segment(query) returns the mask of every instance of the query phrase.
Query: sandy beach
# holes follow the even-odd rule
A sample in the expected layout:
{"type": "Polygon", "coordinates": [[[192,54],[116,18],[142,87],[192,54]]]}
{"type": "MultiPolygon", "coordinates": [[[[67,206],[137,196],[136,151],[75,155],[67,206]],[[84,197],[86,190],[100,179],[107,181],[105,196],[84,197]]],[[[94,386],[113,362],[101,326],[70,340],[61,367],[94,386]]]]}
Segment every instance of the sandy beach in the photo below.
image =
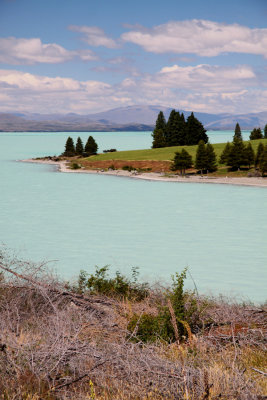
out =
{"type": "Polygon", "coordinates": [[[65,173],[82,173],[93,174],[110,175],[114,176],[131,178],[136,179],[140,179],[154,181],[174,182],[185,183],[195,183],[218,184],[222,184],[239,185],[246,186],[267,187],[267,178],[257,177],[224,177],[190,176],[182,177],[178,175],[169,176],[164,173],[146,172],[138,173],[140,172],[132,172],[121,170],[89,170],[81,168],[75,170],[68,168],[68,162],[64,161],[57,161],[38,159],[29,159],[20,161],[24,162],[54,165],[58,167],[58,171],[65,173]]]}

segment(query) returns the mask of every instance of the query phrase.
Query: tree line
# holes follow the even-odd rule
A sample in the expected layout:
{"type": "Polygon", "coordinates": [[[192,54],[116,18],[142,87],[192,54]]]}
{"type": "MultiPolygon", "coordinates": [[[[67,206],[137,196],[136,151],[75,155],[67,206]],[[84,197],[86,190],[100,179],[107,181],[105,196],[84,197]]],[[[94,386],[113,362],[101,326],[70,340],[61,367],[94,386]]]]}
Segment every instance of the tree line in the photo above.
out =
{"type": "Polygon", "coordinates": [[[215,151],[213,146],[209,143],[205,144],[205,143],[202,139],[198,145],[196,153],[195,161],[194,163],[191,155],[183,148],[180,152],[176,152],[171,168],[173,170],[180,170],[181,175],[185,175],[185,170],[194,167],[202,173],[205,172],[215,172],[217,169],[217,163],[215,151]]]}
{"type": "Polygon", "coordinates": [[[77,138],[77,141],[75,146],[72,137],[68,137],[68,138],[65,145],[65,149],[63,153],[61,154],[64,156],[70,157],[75,156],[82,156],[86,157],[97,154],[98,149],[98,145],[97,144],[92,136],[89,136],[89,137],[85,145],[85,147],[80,137],[77,138]]]}
{"type": "MultiPolygon", "coordinates": [[[[256,153],[256,155],[253,149],[250,142],[246,145],[244,144],[240,127],[237,122],[235,129],[235,132],[232,143],[227,143],[219,159],[219,164],[224,164],[234,170],[238,170],[242,167],[246,167],[250,168],[253,165],[260,170],[263,176],[267,171],[267,145],[264,146],[263,143],[259,143],[256,153]]],[[[176,152],[175,155],[172,166],[171,165],[172,170],[180,170],[182,175],[184,175],[186,170],[193,167],[202,173],[205,172],[213,172],[217,170],[217,161],[215,152],[213,146],[209,143],[206,144],[202,139],[199,143],[197,148],[195,161],[193,164],[193,160],[190,154],[183,148],[180,152],[176,152]]]]}
{"type": "Polygon", "coordinates": [[[181,114],[173,109],[170,114],[167,123],[165,117],[162,111],[159,112],[156,123],[155,128],[152,134],[153,139],[152,148],[158,148],[174,146],[193,145],[198,144],[201,140],[205,143],[209,142],[204,127],[201,122],[194,116],[193,111],[189,117],[185,120],[183,112],[181,114]]]}
{"type": "MultiPolygon", "coordinates": [[[[226,165],[234,170],[239,170],[242,166],[250,168],[252,164],[257,168],[259,168],[263,175],[267,170],[267,145],[264,146],[263,143],[259,143],[256,153],[256,155],[253,149],[250,142],[246,145],[244,144],[240,127],[238,123],[237,123],[235,128],[235,132],[232,143],[227,142],[220,157],[219,163],[226,165]]],[[[267,133],[267,125],[266,127],[266,135],[267,133]]],[[[250,133],[252,134],[254,130],[250,133]]]]}
{"type": "Polygon", "coordinates": [[[262,133],[262,131],[260,127],[256,128],[253,129],[250,134],[250,140],[263,139],[263,138],[267,139],[267,123],[264,128],[264,133],[262,133]]]}

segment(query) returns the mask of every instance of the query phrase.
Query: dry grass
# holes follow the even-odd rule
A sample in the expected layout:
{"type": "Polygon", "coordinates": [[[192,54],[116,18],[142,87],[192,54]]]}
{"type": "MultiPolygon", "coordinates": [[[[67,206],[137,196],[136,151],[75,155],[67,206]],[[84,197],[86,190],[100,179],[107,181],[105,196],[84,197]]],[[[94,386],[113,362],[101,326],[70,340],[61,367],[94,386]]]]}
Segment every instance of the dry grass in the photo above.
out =
{"type": "Polygon", "coordinates": [[[161,340],[154,344],[134,343],[130,340],[127,325],[130,318],[134,313],[157,313],[156,303],[164,302],[164,295],[160,292],[153,292],[144,300],[138,303],[92,295],[82,295],[65,288],[64,284],[45,274],[45,265],[38,266],[8,257],[4,253],[0,253],[0,267],[5,270],[0,286],[0,398],[5,400],[106,399],[136,400],[140,399],[186,399],[191,400],[220,399],[255,400],[264,399],[267,394],[266,380],[266,310],[262,307],[233,304],[222,300],[197,297],[196,325],[190,340],[179,343],[167,343],[161,340]]]}

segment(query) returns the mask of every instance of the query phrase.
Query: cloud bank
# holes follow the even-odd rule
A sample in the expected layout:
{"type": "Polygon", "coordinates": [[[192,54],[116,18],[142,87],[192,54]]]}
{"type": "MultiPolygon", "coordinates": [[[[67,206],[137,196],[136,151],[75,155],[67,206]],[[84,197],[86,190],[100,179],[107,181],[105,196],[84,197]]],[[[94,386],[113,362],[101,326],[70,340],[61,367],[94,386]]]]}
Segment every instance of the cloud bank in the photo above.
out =
{"type": "Polygon", "coordinates": [[[123,41],[133,43],[143,47],[144,50],[155,53],[175,53],[177,54],[190,53],[202,56],[212,57],[224,53],[246,53],[258,55],[262,55],[267,59],[267,29],[253,29],[237,24],[233,24],[229,25],[206,20],[199,20],[195,19],[184,21],[174,21],[159,25],[149,29],[142,27],[138,27],[126,33],[123,33],[121,37],[123,41]]]}
{"type": "Polygon", "coordinates": [[[0,70],[0,106],[2,112],[24,111],[45,113],[64,112],[62,113],[73,112],[87,114],[121,106],[143,104],[160,104],[164,106],[171,106],[182,109],[215,113],[219,111],[233,113],[248,112],[266,111],[267,97],[267,81],[262,81],[251,67],[243,65],[233,67],[201,65],[183,67],[178,65],[166,66],[156,73],[127,78],[118,83],[114,84],[91,80],[81,81],[71,78],[51,77],[36,75],[15,70],[0,70]]]}
{"type": "Polygon", "coordinates": [[[30,65],[40,63],[49,63],[53,64],[57,63],[61,63],[72,60],[73,58],[77,57],[84,61],[91,61],[97,59],[96,55],[90,50],[82,50],[70,51],[55,43],[43,44],[39,38],[32,38],[28,39],[22,38],[9,37],[7,38],[0,38],[0,62],[13,65],[20,65],[18,64],[30,65]]]}

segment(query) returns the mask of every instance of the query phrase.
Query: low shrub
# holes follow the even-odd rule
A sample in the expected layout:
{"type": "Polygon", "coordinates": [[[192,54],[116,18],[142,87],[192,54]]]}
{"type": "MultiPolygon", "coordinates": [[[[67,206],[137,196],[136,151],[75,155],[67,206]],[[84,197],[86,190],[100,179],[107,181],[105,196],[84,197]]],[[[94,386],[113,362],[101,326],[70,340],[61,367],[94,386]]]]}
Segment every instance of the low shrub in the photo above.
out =
{"type": "Polygon", "coordinates": [[[124,165],[122,168],[122,170],[131,171],[136,169],[132,166],[130,165],[124,165]]]}
{"type": "Polygon", "coordinates": [[[139,276],[138,268],[132,268],[132,275],[130,279],[123,275],[118,271],[115,273],[115,277],[108,277],[108,266],[105,266],[101,268],[96,267],[95,274],[88,275],[85,271],[81,271],[79,276],[77,289],[80,293],[84,293],[88,291],[93,294],[103,294],[108,296],[112,296],[120,298],[126,298],[132,300],[140,301],[144,299],[148,295],[149,291],[148,283],[138,283],[138,274],[139,276]]]}
{"type": "Polygon", "coordinates": [[[172,277],[173,281],[172,287],[165,292],[165,305],[160,304],[157,306],[158,310],[157,315],[147,314],[141,314],[143,315],[134,314],[130,320],[128,325],[128,329],[132,340],[146,342],[154,342],[159,339],[168,342],[182,341],[191,336],[192,330],[197,330],[200,324],[199,316],[201,311],[198,306],[195,294],[184,291],[184,282],[186,278],[186,268],[181,273],[177,273],[172,277]]]}
{"type": "Polygon", "coordinates": [[[118,150],[113,148],[111,149],[103,150],[103,153],[115,152],[118,150]]]}
{"type": "Polygon", "coordinates": [[[76,163],[72,163],[71,165],[71,169],[76,170],[81,168],[81,165],[76,163]]]}

